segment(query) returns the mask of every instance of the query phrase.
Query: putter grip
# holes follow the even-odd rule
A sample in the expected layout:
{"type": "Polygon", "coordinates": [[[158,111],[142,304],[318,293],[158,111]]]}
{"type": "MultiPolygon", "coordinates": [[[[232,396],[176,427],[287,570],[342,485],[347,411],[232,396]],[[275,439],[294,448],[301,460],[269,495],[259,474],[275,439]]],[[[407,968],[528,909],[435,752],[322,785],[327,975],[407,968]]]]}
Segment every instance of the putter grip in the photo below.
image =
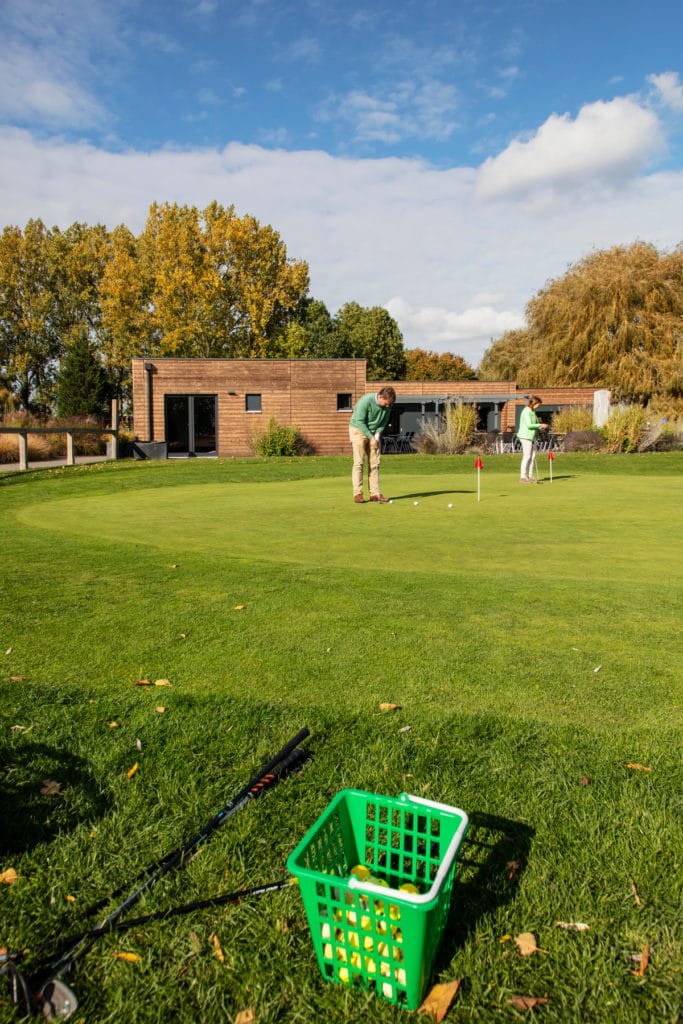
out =
{"type": "Polygon", "coordinates": [[[269,788],[281,779],[286,777],[289,773],[304,762],[308,756],[306,752],[301,748],[296,748],[270,772],[262,777],[252,788],[249,794],[253,797],[259,796],[264,790],[269,788]]]}

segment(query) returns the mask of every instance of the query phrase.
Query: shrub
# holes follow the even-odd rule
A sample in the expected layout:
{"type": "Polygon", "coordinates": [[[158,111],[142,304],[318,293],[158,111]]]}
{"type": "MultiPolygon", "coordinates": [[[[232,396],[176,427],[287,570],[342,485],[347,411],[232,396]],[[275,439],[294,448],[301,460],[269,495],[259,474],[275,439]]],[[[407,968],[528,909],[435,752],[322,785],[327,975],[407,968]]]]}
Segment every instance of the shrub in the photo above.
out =
{"type": "Polygon", "coordinates": [[[302,454],[306,448],[299,428],[295,426],[288,426],[279,424],[275,417],[271,417],[266,431],[262,434],[254,434],[252,438],[252,444],[256,454],[263,457],[290,456],[302,454]]]}
{"type": "Polygon", "coordinates": [[[646,410],[647,422],[637,447],[638,451],[673,451],[683,449],[683,419],[677,416],[663,415],[660,410],[651,403],[646,410]]]}
{"type": "Polygon", "coordinates": [[[604,438],[600,432],[593,430],[579,430],[569,432],[565,435],[563,443],[563,450],[566,452],[575,452],[598,451],[604,448],[604,438]]]}
{"type": "Polygon", "coordinates": [[[592,409],[582,406],[569,406],[561,409],[558,413],[553,416],[552,425],[553,432],[564,434],[571,432],[586,431],[591,431],[593,428],[593,422],[592,409]]]}
{"type": "Polygon", "coordinates": [[[462,454],[473,444],[477,417],[476,408],[460,401],[456,404],[449,406],[441,419],[428,422],[423,427],[413,442],[415,449],[424,454],[462,454]]]}
{"type": "Polygon", "coordinates": [[[637,450],[646,429],[647,417],[645,410],[636,404],[619,407],[613,408],[606,424],[602,429],[607,449],[610,453],[633,452],[637,450]]]}

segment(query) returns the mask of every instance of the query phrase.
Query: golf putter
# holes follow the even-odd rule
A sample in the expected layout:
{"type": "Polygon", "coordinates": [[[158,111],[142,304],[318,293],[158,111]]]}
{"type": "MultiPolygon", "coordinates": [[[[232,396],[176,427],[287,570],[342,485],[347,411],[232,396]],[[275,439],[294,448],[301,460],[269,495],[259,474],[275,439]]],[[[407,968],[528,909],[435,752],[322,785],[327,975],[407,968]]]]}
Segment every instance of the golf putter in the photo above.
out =
{"type": "Polygon", "coordinates": [[[10,957],[0,971],[0,976],[9,973],[11,977],[13,1002],[25,1009],[26,1014],[42,1014],[46,1020],[68,1020],[78,1007],[77,997],[59,976],[87,953],[100,936],[114,929],[120,918],[150,888],[176,866],[183,864],[187,855],[208,838],[210,834],[248,803],[290,772],[302,766],[310,757],[308,752],[298,746],[310,733],[305,727],[256,775],[194,836],[182,847],[174,851],[160,862],[153,874],[106,917],[101,925],[79,937],[73,947],[51,964],[47,972],[38,973],[39,983],[30,982],[18,971],[15,958],[10,957]]]}

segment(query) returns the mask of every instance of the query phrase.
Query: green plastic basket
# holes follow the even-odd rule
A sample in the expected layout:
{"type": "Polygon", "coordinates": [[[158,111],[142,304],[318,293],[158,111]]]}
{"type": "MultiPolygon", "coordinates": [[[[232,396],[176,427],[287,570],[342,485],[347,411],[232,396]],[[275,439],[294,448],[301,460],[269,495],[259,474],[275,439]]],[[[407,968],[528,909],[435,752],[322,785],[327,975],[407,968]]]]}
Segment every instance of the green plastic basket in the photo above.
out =
{"type": "Polygon", "coordinates": [[[358,985],[376,992],[381,998],[409,1009],[417,1009],[424,996],[448,914],[456,866],[456,856],[470,822],[463,810],[405,794],[393,798],[349,788],[338,793],[288,858],[287,867],[298,881],[318,963],[324,978],[339,984],[358,985]],[[362,864],[372,876],[366,881],[350,873],[362,864]]]}

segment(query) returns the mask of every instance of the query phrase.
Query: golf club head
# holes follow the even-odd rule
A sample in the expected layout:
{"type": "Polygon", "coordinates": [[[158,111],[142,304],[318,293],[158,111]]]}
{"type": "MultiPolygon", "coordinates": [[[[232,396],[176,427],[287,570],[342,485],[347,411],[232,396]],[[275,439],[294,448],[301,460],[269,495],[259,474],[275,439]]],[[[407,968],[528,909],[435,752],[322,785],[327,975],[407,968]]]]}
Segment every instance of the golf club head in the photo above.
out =
{"type": "Polygon", "coordinates": [[[23,1015],[28,1015],[34,1012],[35,1001],[32,991],[25,977],[19,972],[14,963],[11,962],[6,965],[10,976],[12,1001],[16,1006],[20,1007],[23,1015]]]}
{"type": "Polygon", "coordinates": [[[78,1001],[72,990],[62,981],[58,978],[51,978],[43,987],[36,997],[37,1007],[47,1021],[60,1020],[68,1020],[78,1007],[78,1001]]]}

